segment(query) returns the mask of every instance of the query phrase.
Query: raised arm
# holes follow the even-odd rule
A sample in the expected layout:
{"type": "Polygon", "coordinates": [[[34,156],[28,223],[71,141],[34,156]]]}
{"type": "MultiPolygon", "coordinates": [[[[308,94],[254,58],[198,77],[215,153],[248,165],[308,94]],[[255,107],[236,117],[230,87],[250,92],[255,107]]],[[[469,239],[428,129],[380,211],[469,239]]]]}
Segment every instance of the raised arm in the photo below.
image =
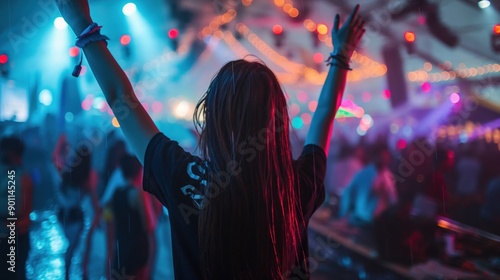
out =
{"type": "Polygon", "coordinates": [[[326,80],[320,94],[317,108],[313,116],[309,130],[306,138],[305,145],[310,144],[314,144],[322,148],[327,155],[330,142],[333,122],[341,102],[346,82],[348,66],[348,62],[353,52],[365,31],[364,28],[364,22],[358,14],[359,5],[357,5],[345,23],[339,29],[339,14],[336,15],[334,25],[332,31],[332,42],[334,46],[334,51],[330,57],[332,59],[326,80]]]}
{"type": "MultiPolygon", "coordinates": [[[[143,163],[146,149],[149,142],[154,135],[158,133],[158,129],[148,114],[139,101],[135,94],[132,86],[126,75],[108,49],[104,41],[90,42],[84,48],[84,52],[92,71],[96,78],[98,83],[104,94],[107,101],[114,113],[126,137],[139,161],[143,163]]],[[[65,20],[75,33],[78,36],[93,22],[90,15],[89,5],[87,0],[55,0],[61,13],[65,20]]]]}

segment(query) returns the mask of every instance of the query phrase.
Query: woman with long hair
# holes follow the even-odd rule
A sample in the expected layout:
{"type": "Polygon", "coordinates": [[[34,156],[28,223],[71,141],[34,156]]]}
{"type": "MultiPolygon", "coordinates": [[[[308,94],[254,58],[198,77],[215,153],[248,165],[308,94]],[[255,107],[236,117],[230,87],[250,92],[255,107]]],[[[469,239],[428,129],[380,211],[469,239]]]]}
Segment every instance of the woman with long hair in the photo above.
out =
{"type": "Polygon", "coordinates": [[[100,28],[91,19],[87,0],[62,0],[57,2],[62,15],[78,36],[77,45],[83,48],[90,66],[127,139],[139,160],[144,164],[143,188],[157,197],[168,208],[171,224],[175,279],[309,279],[308,265],[307,226],[309,218],[324,200],[324,174],[333,121],[340,104],[345,86],[349,59],[364,32],[364,22],[358,15],[359,5],[355,8],[341,28],[337,14],[332,31],[332,42],[335,47],[329,58],[329,69],[301,156],[296,160],[292,159],[289,135],[289,120],[285,96],[280,85],[272,71],[262,63],[242,60],[231,61],[221,68],[197,106],[194,120],[200,132],[201,158],[186,152],[179,145],[160,132],[138,100],[128,79],[105,45],[107,38],[99,33],[100,28]]]}

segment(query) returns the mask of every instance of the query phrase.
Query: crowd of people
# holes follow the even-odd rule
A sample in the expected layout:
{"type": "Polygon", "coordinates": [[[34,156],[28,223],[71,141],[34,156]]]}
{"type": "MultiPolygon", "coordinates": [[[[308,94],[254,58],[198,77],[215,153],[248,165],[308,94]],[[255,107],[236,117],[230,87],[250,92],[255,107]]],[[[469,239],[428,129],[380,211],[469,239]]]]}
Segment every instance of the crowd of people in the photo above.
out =
{"type": "MultiPolygon", "coordinates": [[[[383,140],[375,143],[351,145],[341,139],[332,141],[332,154],[328,162],[325,183],[327,198],[324,204],[334,209],[334,215],[356,227],[370,232],[374,237],[383,256],[385,250],[386,257],[409,263],[418,260],[419,252],[413,247],[412,260],[402,255],[409,240],[416,238],[425,252],[420,253],[422,260],[428,257],[430,243],[425,237],[432,239],[432,231],[414,234],[425,229],[426,222],[439,215],[452,218],[493,233],[500,234],[500,210],[497,202],[500,198],[500,167],[495,161],[500,155],[498,147],[480,140],[457,145],[431,143],[424,139],[416,139],[402,149],[388,146],[383,140]],[[418,225],[412,224],[412,219],[420,219],[418,225]]],[[[142,166],[135,156],[130,155],[122,138],[111,132],[99,146],[80,145],[73,148],[66,135],[62,133],[55,143],[50,144],[40,133],[29,130],[22,137],[6,136],[0,140],[1,163],[2,171],[14,170],[21,183],[16,190],[16,198],[18,221],[18,263],[26,263],[30,248],[29,235],[31,212],[56,207],[58,218],[69,244],[65,254],[65,278],[70,279],[72,259],[78,246],[83,246],[82,277],[87,279],[92,238],[96,227],[106,228],[106,248],[102,248],[108,262],[105,273],[110,276],[125,267],[130,275],[138,275],[147,280],[151,274],[156,252],[154,231],[163,212],[163,206],[148,193],[142,191],[142,166]],[[85,216],[90,222],[90,226],[84,227],[85,216]]],[[[80,139],[79,143],[91,143],[80,139]]]]}
{"type": "MultiPolygon", "coordinates": [[[[56,143],[50,143],[50,139],[42,137],[44,129],[31,128],[19,133],[2,137],[0,141],[0,149],[2,174],[14,169],[18,183],[16,187],[17,245],[16,262],[18,266],[17,276],[25,280],[29,251],[34,248],[29,239],[31,219],[30,214],[55,209],[58,220],[68,244],[64,256],[64,274],[66,279],[74,279],[73,271],[80,271],[82,279],[89,279],[90,248],[92,248],[93,234],[98,226],[106,231],[106,245],[100,253],[106,256],[107,264],[105,273],[110,280],[115,272],[121,273],[125,267],[127,275],[134,275],[142,279],[150,279],[156,255],[156,244],[155,232],[159,220],[164,213],[162,205],[150,195],[142,190],[142,166],[135,156],[130,155],[123,140],[110,134],[105,137],[107,141],[95,146],[85,139],[70,143],[73,135],[61,134],[56,143]],[[80,258],[81,262],[74,261],[78,247],[84,248],[80,258]],[[77,269],[73,267],[75,263],[82,266],[77,269]]],[[[2,205],[2,218],[8,218],[7,205],[2,205]]],[[[2,197],[7,197],[7,188],[2,188],[2,197]]],[[[8,243],[1,241],[2,248],[8,248],[8,243]]],[[[2,182],[2,186],[7,186],[7,182],[2,182]]],[[[9,233],[3,231],[4,237],[9,233]]]]}
{"type": "Polygon", "coordinates": [[[500,155],[498,145],[479,139],[464,143],[440,142],[431,142],[424,138],[418,138],[403,148],[389,147],[384,140],[369,144],[350,145],[342,140],[336,154],[329,159],[325,185],[328,196],[328,204],[333,211],[334,216],[371,235],[381,255],[393,260],[407,264],[424,260],[432,256],[437,217],[448,217],[473,227],[495,234],[500,234],[500,209],[496,201],[500,201],[500,167],[497,162],[500,155]]]}

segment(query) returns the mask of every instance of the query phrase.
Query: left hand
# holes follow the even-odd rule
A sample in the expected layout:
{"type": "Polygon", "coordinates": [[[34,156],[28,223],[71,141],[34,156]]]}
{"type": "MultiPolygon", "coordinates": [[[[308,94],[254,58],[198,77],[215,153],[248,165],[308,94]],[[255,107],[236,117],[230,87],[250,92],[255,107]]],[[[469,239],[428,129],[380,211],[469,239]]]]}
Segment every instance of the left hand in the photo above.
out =
{"type": "Polygon", "coordinates": [[[357,46],[362,37],[365,32],[364,25],[364,21],[358,13],[360,6],[359,3],[353,10],[346,22],[340,27],[339,26],[340,17],[338,14],[335,16],[334,25],[331,36],[332,36],[332,43],[334,47],[334,53],[342,55],[349,59],[357,46]]]}

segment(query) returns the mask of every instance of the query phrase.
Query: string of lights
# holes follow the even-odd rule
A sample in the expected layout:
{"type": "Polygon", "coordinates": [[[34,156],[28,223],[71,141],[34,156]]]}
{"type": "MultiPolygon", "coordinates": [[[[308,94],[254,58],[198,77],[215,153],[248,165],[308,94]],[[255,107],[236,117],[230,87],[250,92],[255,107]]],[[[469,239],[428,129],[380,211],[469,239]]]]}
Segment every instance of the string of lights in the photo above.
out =
{"type": "MultiPolygon", "coordinates": [[[[331,39],[331,36],[328,35],[328,28],[325,24],[321,23],[317,23],[310,19],[305,19],[303,22],[303,26],[309,31],[313,33],[317,33],[318,39],[322,42],[327,46],[331,48],[333,47],[331,39]]],[[[290,17],[295,18],[301,12],[295,8],[294,8],[292,0],[275,0],[274,3],[277,7],[282,8],[283,12],[287,13],[290,17]]],[[[357,63],[364,64],[368,64],[372,67],[379,69],[379,67],[387,67],[384,65],[355,51],[351,59],[357,63]]]]}
{"type": "MultiPolygon", "coordinates": [[[[286,57],[278,53],[256,34],[250,30],[247,26],[242,23],[236,25],[236,30],[240,33],[262,54],[271,61],[287,71],[303,75],[308,81],[315,85],[322,85],[326,77],[327,73],[326,71],[320,72],[303,64],[291,61],[286,57]]],[[[374,61],[363,55],[356,53],[352,58],[357,60],[362,67],[349,72],[347,79],[349,81],[359,81],[368,78],[384,76],[388,68],[386,66],[374,61]]]]}
{"type": "Polygon", "coordinates": [[[429,73],[432,69],[432,65],[430,63],[426,62],[423,67],[423,70],[418,70],[412,71],[407,74],[407,79],[411,82],[438,82],[445,81],[454,80],[458,77],[463,78],[468,78],[472,77],[481,76],[487,74],[500,72],[500,64],[488,64],[476,67],[467,67],[462,62],[456,70],[444,71],[439,72],[429,73]]]}

